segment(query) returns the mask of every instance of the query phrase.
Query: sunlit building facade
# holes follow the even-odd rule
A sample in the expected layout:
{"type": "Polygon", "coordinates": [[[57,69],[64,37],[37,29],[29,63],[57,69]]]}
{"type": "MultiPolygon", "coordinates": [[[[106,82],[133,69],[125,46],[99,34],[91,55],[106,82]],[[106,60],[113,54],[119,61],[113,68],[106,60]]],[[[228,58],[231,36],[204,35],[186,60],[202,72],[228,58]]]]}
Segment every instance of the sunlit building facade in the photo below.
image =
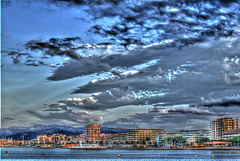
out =
{"type": "Polygon", "coordinates": [[[97,126],[99,125],[92,123],[94,124],[89,124],[85,126],[84,131],[85,139],[87,142],[96,143],[96,142],[100,142],[100,126],[97,126]]]}
{"type": "Polygon", "coordinates": [[[164,130],[160,129],[137,129],[133,130],[130,130],[127,134],[127,142],[132,143],[144,144],[148,142],[155,143],[156,141],[156,137],[160,132],[164,132],[164,130]]]}
{"type": "Polygon", "coordinates": [[[63,134],[57,134],[49,135],[49,136],[42,134],[44,135],[39,135],[37,138],[38,145],[39,144],[45,144],[52,143],[54,145],[58,145],[65,144],[71,141],[71,137],[63,134]]]}
{"type": "Polygon", "coordinates": [[[238,119],[234,119],[230,117],[226,118],[220,118],[216,120],[212,121],[211,121],[210,125],[211,131],[212,139],[222,139],[223,137],[223,132],[225,132],[231,130],[238,129],[238,119]]]}

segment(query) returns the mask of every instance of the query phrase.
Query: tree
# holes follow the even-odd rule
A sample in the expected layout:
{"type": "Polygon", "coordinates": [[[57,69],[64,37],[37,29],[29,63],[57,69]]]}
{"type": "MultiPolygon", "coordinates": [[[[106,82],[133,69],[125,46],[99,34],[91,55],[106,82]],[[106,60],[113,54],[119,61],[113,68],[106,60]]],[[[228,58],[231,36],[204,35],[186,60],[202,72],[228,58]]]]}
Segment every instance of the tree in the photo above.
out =
{"type": "Polygon", "coordinates": [[[202,138],[198,141],[201,143],[207,142],[210,141],[210,138],[206,137],[202,138]]]}
{"type": "Polygon", "coordinates": [[[240,136],[233,136],[235,137],[231,138],[231,141],[234,143],[239,143],[240,141],[240,136]]]}
{"type": "Polygon", "coordinates": [[[182,143],[186,143],[186,138],[185,138],[181,136],[177,136],[175,137],[166,137],[164,140],[164,141],[169,143],[169,144],[173,143],[177,144],[182,143]]]}

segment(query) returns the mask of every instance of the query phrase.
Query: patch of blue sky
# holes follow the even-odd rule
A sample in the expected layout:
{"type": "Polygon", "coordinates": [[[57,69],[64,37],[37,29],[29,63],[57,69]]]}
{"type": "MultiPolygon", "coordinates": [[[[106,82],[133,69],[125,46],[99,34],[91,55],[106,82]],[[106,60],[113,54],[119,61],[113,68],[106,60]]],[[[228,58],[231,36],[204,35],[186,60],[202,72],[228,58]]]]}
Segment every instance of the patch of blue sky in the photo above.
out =
{"type": "Polygon", "coordinates": [[[125,28],[125,26],[123,25],[118,24],[117,27],[122,30],[126,29],[125,28]]]}
{"type": "Polygon", "coordinates": [[[204,27],[200,26],[195,26],[191,29],[197,30],[201,30],[206,29],[204,27]]]}
{"type": "Polygon", "coordinates": [[[117,44],[121,44],[126,42],[125,41],[120,39],[117,39],[115,40],[117,44]]]}
{"type": "MultiPolygon", "coordinates": [[[[210,9],[212,9],[216,7],[212,5],[208,2],[206,3],[205,4],[205,8],[210,9]]],[[[204,4],[204,3],[203,2],[203,4],[204,4]]]]}
{"type": "Polygon", "coordinates": [[[135,27],[135,22],[128,22],[130,23],[126,23],[126,27],[131,28],[135,27]]]}
{"type": "Polygon", "coordinates": [[[152,39],[155,37],[159,37],[159,33],[158,30],[152,30],[149,32],[144,33],[144,36],[151,36],[151,40],[152,39]]]}
{"type": "Polygon", "coordinates": [[[196,66],[196,64],[192,63],[190,64],[183,64],[179,66],[181,67],[189,67],[196,66]]]}
{"type": "Polygon", "coordinates": [[[59,65],[63,65],[61,64],[65,63],[70,60],[70,58],[66,56],[53,56],[55,57],[51,57],[51,59],[44,59],[44,63],[50,64],[52,66],[50,67],[55,67],[59,65]]]}
{"type": "Polygon", "coordinates": [[[109,17],[111,18],[107,17],[104,17],[100,19],[96,20],[96,24],[99,24],[100,25],[107,30],[109,29],[110,30],[115,24],[120,23],[122,22],[121,18],[118,16],[114,16],[116,17],[109,17]]]}
{"type": "Polygon", "coordinates": [[[145,68],[155,65],[157,62],[161,60],[161,58],[157,59],[155,59],[142,64],[131,67],[135,70],[139,70],[138,71],[145,68]]]}
{"type": "Polygon", "coordinates": [[[181,38],[187,39],[194,38],[198,38],[199,37],[199,33],[191,33],[187,34],[188,33],[184,34],[183,34],[181,38]]]}
{"type": "Polygon", "coordinates": [[[176,75],[186,73],[187,71],[185,68],[181,67],[177,67],[177,69],[175,70],[173,70],[173,74],[176,75]]]}
{"type": "Polygon", "coordinates": [[[161,25],[166,25],[170,22],[167,20],[165,21],[163,21],[157,22],[161,25]]]}
{"type": "Polygon", "coordinates": [[[127,31],[132,34],[138,33],[141,33],[141,31],[142,33],[141,28],[134,28],[127,31]]]}
{"type": "Polygon", "coordinates": [[[190,17],[186,17],[188,18],[185,18],[187,22],[196,22],[196,19],[190,17]]]}
{"type": "Polygon", "coordinates": [[[137,46],[139,45],[133,44],[132,44],[128,46],[128,50],[133,50],[139,47],[137,46]]]}
{"type": "Polygon", "coordinates": [[[148,27],[151,28],[158,24],[160,24],[156,21],[150,20],[146,20],[145,24],[144,22],[144,27],[148,27]]]}
{"type": "Polygon", "coordinates": [[[222,13],[227,13],[232,12],[232,9],[228,8],[221,8],[219,11],[222,13]]]}
{"type": "Polygon", "coordinates": [[[158,33],[165,33],[165,30],[163,30],[159,29],[158,31],[157,29],[158,33]]]}
{"type": "Polygon", "coordinates": [[[145,90],[141,90],[137,92],[132,91],[130,94],[131,95],[134,97],[130,97],[136,99],[146,98],[147,97],[148,98],[160,96],[164,96],[166,94],[161,92],[162,91],[155,91],[145,90]]]}
{"type": "MultiPolygon", "coordinates": [[[[219,23],[219,20],[213,19],[215,20],[211,19],[213,20],[202,21],[202,23],[204,23],[210,26],[214,25],[219,23]]],[[[201,20],[200,19],[200,21],[201,21],[201,20]]]]}
{"type": "Polygon", "coordinates": [[[168,73],[164,74],[165,78],[167,79],[170,84],[171,82],[175,77],[172,73],[173,73],[171,69],[168,69],[168,73]]]}
{"type": "Polygon", "coordinates": [[[224,20],[228,19],[224,16],[220,16],[220,19],[224,20]]]}
{"type": "MultiPolygon", "coordinates": [[[[170,84],[171,82],[171,81],[175,79],[177,77],[174,75],[184,74],[182,73],[187,73],[188,71],[184,68],[182,67],[184,66],[178,66],[177,69],[168,69],[166,74],[164,74],[165,78],[169,81],[170,84]]],[[[187,67],[186,65],[185,67],[187,67]]]]}
{"type": "Polygon", "coordinates": [[[166,12],[178,12],[180,10],[177,8],[167,6],[166,8],[166,12]]]}
{"type": "Polygon", "coordinates": [[[201,15],[207,15],[209,14],[203,11],[201,11],[201,15]]]}
{"type": "Polygon", "coordinates": [[[196,12],[199,12],[198,8],[196,8],[192,6],[187,6],[186,9],[196,12]]]}
{"type": "MultiPolygon", "coordinates": [[[[149,37],[150,37],[150,35],[148,36],[143,35],[141,39],[142,42],[146,44],[150,44],[151,40],[149,37]]],[[[144,47],[145,49],[145,46],[144,47]]]]}

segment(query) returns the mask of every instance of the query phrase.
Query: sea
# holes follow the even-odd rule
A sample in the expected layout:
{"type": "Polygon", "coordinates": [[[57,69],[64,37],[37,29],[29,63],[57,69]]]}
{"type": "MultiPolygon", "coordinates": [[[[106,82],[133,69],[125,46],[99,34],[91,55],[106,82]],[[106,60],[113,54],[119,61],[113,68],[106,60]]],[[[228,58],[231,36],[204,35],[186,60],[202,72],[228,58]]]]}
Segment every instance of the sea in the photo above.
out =
{"type": "Polygon", "coordinates": [[[236,160],[240,160],[240,150],[129,150],[117,149],[95,150],[75,150],[59,148],[46,149],[34,148],[29,148],[1,147],[1,160],[6,160],[13,161],[20,160],[18,161],[29,160],[37,161],[42,160],[54,160],[52,161],[59,160],[63,161],[66,160],[70,161],[89,160],[108,160],[106,161],[113,160],[164,160],[168,161],[185,160],[228,160],[232,161],[236,160]]]}

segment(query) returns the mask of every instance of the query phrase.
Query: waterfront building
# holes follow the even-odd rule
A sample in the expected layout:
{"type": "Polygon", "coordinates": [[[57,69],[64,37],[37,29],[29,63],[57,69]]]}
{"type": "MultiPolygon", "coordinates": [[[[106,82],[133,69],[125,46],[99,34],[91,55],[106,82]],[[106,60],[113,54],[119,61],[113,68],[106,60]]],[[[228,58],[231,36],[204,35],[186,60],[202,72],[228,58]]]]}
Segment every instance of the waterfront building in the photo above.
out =
{"type": "Polygon", "coordinates": [[[223,139],[228,139],[232,138],[236,136],[240,136],[240,129],[232,129],[234,130],[230,130],[223,132],[222,136],[223,134],[222,138],[223,136],[223,139]]]}
{"type": "Polygon", "coordinates": [[[127,132],[127,142],[130,143],[145,144],[149,144],[154,145],[156,142],[156,136],[161,132],[165,132],[164,130],[160,129],[135,129],[133,130],[129,130],[131,131],[127,132]]]}
{"type": "Polygon", "coordinates": [[[43,134],[44,135],[39,135],[37,138],[39,144],[45,144],[49,142],[49,140],[48,136],[43,134]]]}
{"type": "Polygon", "coordinates": [[[21,142],[22,141],[10,139],[0,139],[0,146],[18,146],[21,142]]]}
{"type": "Polygon", "coordinates": [[[44,135],[39,135],[37,138],[38,145],[39,144],[48,144],[50,143],[54,145],[60,145],[65,144],[71,141],[71,137],[69,136],[67,136],[63,134],[55,134],[47,136],[48,135],[42,134],[44,135]]]}
{"type": "Polygon", "coordinates": [[[221,147],[228,147],[232,146],[232,142],[220,141],[211,141],[209,142],[205,142],[204,145],[206,146],[221,147]]]}
{"type": "Polygon", "coordinates": [[[83,134],[74,134],[76,135],[72,135],[71,138],[72,138],[72,142],[82,144],[84,141],[85,143],[85,135],[83,134]]]}
{"type": "Polygon", "coordinates": [[[200,139],[205,138],[211,138],[211,135],[209,130],[199,129],[201,130],[183,130],[179,132],[183,134],[182,135],[185,139],[186,137],[186,143],[194,144],[195,143],[199,143],[200,139]]]}
{"type": "Polygon", "coordinates": [[[100,135],[100,139],[102,144],[106,144],[110,143],[112,139],[116,136],[123,134],[121,133],[110,133],[108,134],[102,134],[100,135]]]}
{"type": "Polygon", "coordinates": [[[225,132],[231,130],[238,129],[238,119],[234,119],[230,117],[226,118],[220,118],[213,121],[211,121],[210,126],[211,131],[212,139],[222,139],[223,137],[223,132],[225,132]]]}
{"type": "Polygon", "coordinates": [[[89,124],[85,126],[84,131],[85,138],[86,142],[88,142],[95,143],[100,142],[100,126],[97,126],[99,125],[92,123],[94,124],[89,124]]]}
{"type": "Polygon", "coordinates": [[[183,136],[183,134],[181,133],[170,133],[160,132],[156,137],[156,146],[159,147],[165,145],[164,143],[164,139],[168,137],[174,137],[183,136]]]}
{"type": "Polygon", "coordinates": [[[113,137],[110,142],[113,144],[124,144],[128,143],[127,140],[127,133],[119,133],[113,137]]]}
{"type": "Polygon", "coordinates": [[[65,146],[65,144],[70,142],[71,141],[71,137],[69,136],[67,136],[63,134],[54,134],[50,136],[49,137],[49,141],[55,145],[64,144],[65,146]]]}

